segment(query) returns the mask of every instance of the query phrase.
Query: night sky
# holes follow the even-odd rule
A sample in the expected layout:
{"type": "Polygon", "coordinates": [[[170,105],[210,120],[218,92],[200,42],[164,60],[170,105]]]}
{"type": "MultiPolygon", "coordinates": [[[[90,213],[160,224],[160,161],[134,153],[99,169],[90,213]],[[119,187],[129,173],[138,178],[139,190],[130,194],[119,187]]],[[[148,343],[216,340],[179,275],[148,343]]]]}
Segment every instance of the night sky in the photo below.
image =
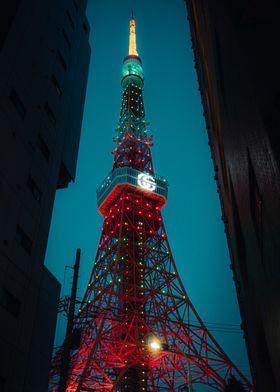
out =
{"type": "MultiPolygon", "coordinates": [[[[233,280],[229,266],[230,262],[214,174],[199,92],[192,51],[185,4],[183,0],[136,0],[108,1],[88,0],[88,19],[91,26],[90,43],[92,50],[76,178],[75,183],[71,183],[68,189],[57,191],[45,264],[63,285],[61,295],[70,294],[72,271],[64,266],[73,264],[77,246],[82,249],[78,296],[83,296],[92,267],[101,231],[102,219],[97,210],[95,191],[112,167],[114,145],[112,140],[120,112],[121,96],[121,67],[128,50],[129,18],[133,7],[137,34],[137,50],[143,62],[145,80],[144,95],[146,118],[150,123],[149,134],[154,136],[155,145],[152,149],[155,172],[167,178],[169,185],[168,201],[162,212],[169,240],[178,270],[192,302],[205,322],[240,325],[240,319],[233,280]]],[[[207,324],[225,351],[242,371],[249,377],[249,368],[241,330],[234,328],[234,332],[216,332],[218,325],[207,324]]],[[[55,345],[61,344],[63,336],[63,321],[60,320],[55,345]]]]}

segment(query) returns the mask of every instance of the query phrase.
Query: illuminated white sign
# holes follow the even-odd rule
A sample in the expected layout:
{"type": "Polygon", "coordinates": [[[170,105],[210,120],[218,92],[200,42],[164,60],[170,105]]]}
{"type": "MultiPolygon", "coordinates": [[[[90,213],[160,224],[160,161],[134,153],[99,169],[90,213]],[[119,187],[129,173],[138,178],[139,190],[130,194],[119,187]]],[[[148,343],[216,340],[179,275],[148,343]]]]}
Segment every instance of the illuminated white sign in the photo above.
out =
{"type": "Polygon", "coordinates": [[[153,191],[156,189],[156,185],[155,180],[152,176],[149,175],[144,173],[141,173],[138,175],[137,182],[140,187],[149,191],[153,191]]]}

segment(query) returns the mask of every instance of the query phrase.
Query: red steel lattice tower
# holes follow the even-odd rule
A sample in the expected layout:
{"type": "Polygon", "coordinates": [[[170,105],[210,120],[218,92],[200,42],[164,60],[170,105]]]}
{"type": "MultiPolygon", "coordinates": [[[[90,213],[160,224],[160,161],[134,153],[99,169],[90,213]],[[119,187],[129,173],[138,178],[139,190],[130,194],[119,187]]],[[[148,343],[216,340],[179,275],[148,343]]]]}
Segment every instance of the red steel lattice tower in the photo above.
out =
{"type": "MultiPolygon", "coordinates": [[[[132,16],[130,23],[129,53],[123,62],[123,72],[122,83],[123,92],[120,119],[116,132],[113,169],[97,191],[99,212],[104,216],[104,222],[92,273],[75,323],[76,327],[81,329],[81,342],[79,348],[71,352],[71,364],[66,392],[93,391],[149,392],[166,391],[193,391],[198,384],[203,384],[210,388],[222,391],[232,375],[239,379],[247,391],[252,390],[251,384],[231,361],[206,328],[189,299],[178,274],[171,252],[161,214],[161,208],[165,205],[167,196],[167,181],[154,173],[150,149],[152,145],[152,137],[148,136],[143,97],[143,73],[141,61],[136,49],[135,21],[132,16]]],[[[58,390],[52,377],[52,391],[58,390]]]]}

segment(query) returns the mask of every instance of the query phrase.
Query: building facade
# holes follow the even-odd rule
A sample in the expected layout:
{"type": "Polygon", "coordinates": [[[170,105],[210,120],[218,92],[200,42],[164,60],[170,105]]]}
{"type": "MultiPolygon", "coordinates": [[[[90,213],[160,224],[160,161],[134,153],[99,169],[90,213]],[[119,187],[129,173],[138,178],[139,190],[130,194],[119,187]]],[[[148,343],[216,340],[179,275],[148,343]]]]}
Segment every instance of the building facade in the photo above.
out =
{"type": "Polygon", "coordinates": [[[280,100],[280,78],[279,73],[280,59],[277,49],[280,37],[279,10],[279,2],[271,0],[265,2],[261,0],[241,1],[186,0],[192,37],[195,60],[212,158],[214,163],[215,178],[223,212],[223,219],[231,257],[231,264],[242,320],[242,326],[248,350],[255,391],[267,391],[272,392],[280,390],[280,342],[279,338],[280,318],[280,287],[279,283],[280,271],[279,257],[280,253],[279,235],[280,231],[279,217],[280,213],[280,176],[279,172],[280,156],[280,122],[279,118],[280,100]]]}
{"type": "Polygon", "coordinates": [[[65,188],[75,178],[75,174],[90,57],[89,36],[89,26],[85,15],[87,0],[51,0],[39,2],[35,0],[11,0],[1,7],[0,22],[0,214],[0,340],[1,349],[0,391],[17,392],[46,391],[55,329],[57,307],[60,291],[60,284],[44,266],[44,259],[56,189],[65,188]]]}

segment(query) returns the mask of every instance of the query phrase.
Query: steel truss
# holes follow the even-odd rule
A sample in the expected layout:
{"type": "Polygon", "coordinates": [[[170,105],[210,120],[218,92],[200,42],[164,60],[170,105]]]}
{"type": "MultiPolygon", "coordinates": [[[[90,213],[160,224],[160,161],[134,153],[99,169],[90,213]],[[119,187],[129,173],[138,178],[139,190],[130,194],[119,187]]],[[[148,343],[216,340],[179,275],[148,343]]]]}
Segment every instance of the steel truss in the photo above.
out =
{"type": "MultiPolygon", "coordinates": [[[[81,331],[81,342],[78,350],[72,350],[71,363],[67,392],[91,391],[152,392],[193,390],[193,386],[203,384],[214,390],[222,391],[232,375],[240,379],[247,391],[252,391],[251,384],[231,361],[207,329],[190,301],[176,268],[168,241],[161,213],[161,209],[166,200],[138,186],[124,183],[117,191],[113,190],[99,209],[104,216],[102,231],[93,268],[81,306],[75,321],[74,329],[81,331]],[[153,342],[157,342],[157,349],[153,350],[153,342]]],[[[127,74],[122,80],[123,94],[120,122],[116,131],[113,170],[123,167],[130,167],[150,176],[154,176],[151,154],[152,137],[148,136],[144,110],[143,93],[143,78],[140,58],[134,55],[125,57],[124,67],[131,66],[131,74],[127,74]]],[[[54,358],[54,365],[51,376],[50,388],[53,392],[57,391],[57,382],[59,375],[61,349],[54,358]]]]}

